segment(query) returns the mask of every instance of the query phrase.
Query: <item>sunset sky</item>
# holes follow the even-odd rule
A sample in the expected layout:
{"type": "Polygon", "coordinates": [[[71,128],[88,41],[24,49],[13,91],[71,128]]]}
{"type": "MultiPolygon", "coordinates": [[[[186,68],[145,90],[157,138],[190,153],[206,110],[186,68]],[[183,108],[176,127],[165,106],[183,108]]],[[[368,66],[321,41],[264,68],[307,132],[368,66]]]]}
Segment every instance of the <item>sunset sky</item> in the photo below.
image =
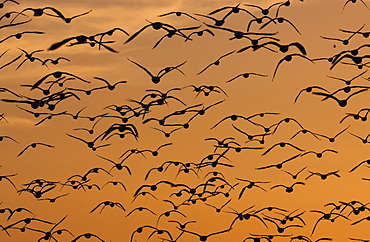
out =
{"type": "MultiPolygon", "coordinates": [[[[111,0],[103,1],[89,0],[71,1],[30,0],[4,3],[0,16],[12,11],[21,12],[27,16],[13,14],[0,20],[0,138],[1,209],[25,208],[30,211],[15,212],[8,220],[9,210],[0,215],[0,224],[10,235],[0,229],[0,241],[38,241],[54,226],[37,220],[27,224],[25,233],[20,231],[26,224],[21,219],[34,218],[55,223],[65,218],[53,231],[67,229],[76,237],[90,232],[105,241],[118,242],[135,241],[172,241],[167,233],[157,234],[155,229],[168,231],[174,242],[182,232],[175,220],[183,224],[190,221],[177,241],[200,241],[200,236],[228,230],[232,224],[231,230],[210,236],[206,241],[250,241],[254,238],[280,234],[273,241],[290,241],[297,236],[306,236],[314,241],[324,237],[337,241],[369,240],[368,221],[370,206],[356,216],[352,210],[370,202],[368,191],[370,176],[366,162],[353,170],[360,163],[369,159],[369,144],[360,141],[370,134],[369,121],[353,118],[356,114],[367,118],[369,98],[368,48],[368,44],[370,1],[318,0],[290,0],[290,6],[280,6],[278,16],[285,19],[279,24],[276,14],[279,4],[272,6],[260,25],[253,20],[247,33],[247,27],[251,20],[264,16],[258,6],[264,9],[279,1],[257,0],[238,2],[216,0],[188,1],[111,0]],[[57,71],[71,74],[88,82],[75,79],[66,81],[62,86],[52,84],[49,95],[62,92],[72,96],[60,101],[52,111],[45,106],[34,109],[27,103],[17,102],[46,99],[41,89],[47,90],[55,79],[51,74],[57,71]],[[123,160],[124,169],[88,174],[86,185],[95,184],[99,187],[75,189],[64,184],[68,181],[82,182],[80,177],[69,178],[74,175],[82,176],[92,168],[102,168],[108,171],[114,166],[109,160],[118,163],[123,160]],[[197,189],[208,200],[192,203],[191,199],[200,198],[184,192],[179,198],[175,194],[186,186],[194,188],[212,178],[211,172],[218,172],[217,180],[197,189]],[[37,179],[56,183],[43,189],[53,188],[38,199],[29,191],[18,192],[37,179]],[[228,8],[210,15],[215,9],[238,6],[241,10],[228,16],[221,27],[216,27],[214,21],[201,15],[222,19],[232,8],[228,8]],[[160,167],[167,161],[191,163],[189,174],[173,163],[161,172],[150,169],[160,167]],[[142,185],[153,185],[162,180],[180,185],[159,184],[154,192],[147,186],[140,190],[155,195],[133,196],[142,185]],[[104,35],[102,42],[117,53],[99,46],[99,34],[119,27],[130,35],[116,30],[112,36],[104,35]],[[95,36],[95,45],[74,44],[78,35],[95,36]],[[136,118],[131,110],[123,117],[112,105],[134,108],[140,115],[136,118]],[[173,88],[162,106],[155,103],[157,90],[164,93],[173,88]],[[217,142],[209,137],[230,142],[229,146],[244,148],[240,153],[233,148],[215,147],[217,142]],[[229,118],[214,126],[226,117],[233,115],[248,117],[260,113],[274,113],[233,121],[229,118]],[[253,214],[249,221],[240,221],[234,213],[248,209],[245,213],[253,214]],[[119,203],[125,208],[103,206],[90,213],[96,206],[105,201],[119,203]],[[141,66],[156,76],[169,70],[156,85],[141,66]],[[278,220],[291,213],[301,217],[282,225],[278,220]],[[357,49],[363,66],[355,65],[352,52],[340,52],[357,49]],[[122,139],[119,130],[109,128],[127,124],[130,129],[122,139]],[[107,80],[111,84],[119,82],[112,91],[105,88],[93,90],[106,84],[99,79],[107,80]],[[181,30],[171,38],[166,37],[154,48],[157,42],[173,28],[181,30]],[[52,10],[56,9],[67,18],[85,13],[67,23],[52,10]],[[197,93],[195,87],[201,86],[215,88],[207,95],[203,92],[197,93]],[[294,44],[284,54],[271,42],[283,45],[294,44]],[[244,32],[244,38],[229,40],[235,35],[226,29],[244,32]],[[26,33],[19,39],[9,36],[24,31],[39,31],[43,34],[26,33]],[[293,158],[279,168],[258,169],[293,158]],[[41,60],[62,58],[58,64],[43,65],[41,60]],[[348,99],[344,108],[333,98],[343,99],[360,90],[348,99]],[[94,147],[104,145],[94,151],[78,138],[89,142],[95,140],[94,147]],[[43,16],[33,16],[32,9],[45,8],[43,16]],[[281,227],[296,225],[279,234],[273,220],[281,227]],[[254,51],[251,40],[265,36],[257,42],[262,46],[254,51]],[[48,50],[53,44],[72,38],[55,50],[48,50]],[[277,185],[290,186],[297,182],[290,194],[277,185]],[[29,53],[40,50],[31,56],[39,58],[31,62],[22,51],[29,53]],[[255,212],[266,207],[276,207],[285,210],[255,212]],[[220,164],[215,167],[201,165],[218,159],[220,164]],[[321,218],[323,213],[332,213],[333,222],[321,218]],[[184,12],[193,17],[172,14],[158,17],[169,12],[184,12]],[[150,23],[163,22],[163,27],[156,31],[150,23]],[[259,187],[245,188],[249,183],[241,180],[255,181],[259,187]],[[152,118],[159,120],[168,116],[164,123],[175,126],[162,126],[152,118]],[[345,92],[346,83],[338,79],[351,80],[349,92],[345,92]],[[177,204],[188,203],[176,209],[164,199],[177,204]],[[328,59],[338,54],[339,62],[330,63],[328,59]],[[128,215],[133,209],[145,207],[153,211],[135,211],[128,215]],[[296,180],[284,171],[295,173],[301,170],[296,180]],[[41,199],[62,196],[53,203],[41,199]],[[169,132],[177,128],[168,138],[158,129],[169,132]],[[108,182],[122,182],[127,190],[108,182]],[[206,30],[201,37],[195,33],[186,39],[192,32],[206,30]],[[335,173],[322,180],[317,174],[325,174],[335,173]],[[319,153],[327,149],[320,159],[310,150],[319,153]],[[220,207],[226,203],[219,214],[211,206],[220,207]],[[32,143],[44,143],[32,148],[24,149],[32,143]],[[144,115],[140,102],[150,110],[144,115]],[[333,143],[327,139],[341,132],[333,143]],[[157,157],[143,150],[159,151],[157,157]],[[140,233],[134,231],[143,226],[150,226],[140,233]],[[246,77],[233,78],[244,73],[253,73],[246,77]],[[128,39],[147,25],[133,40],[128,39]],[[252,140],[237,130],[256,137],[252,140]],[[307,54],[300,52],[296,45],[303,47],[307,54]],[[358,200],[352,207],[343,204],[358,200]],[[188,129],[181,126],[191,119],[188,129]],[[313,86],[312,92],[305,92],[305,88],[313,86]],[[262,127],[271,127],[267,135],[262,127]],[[330,203],[342,206],[338,211],[330,203]],[[91,135],[81,128],[95,131],[91,135]],[[81,90],[92,90],[90,96],[81,90]],[[85,118],[97,116],[93,122],[85,118]],[[127,156],[131,149],[139,151],[127,156]],[[347,39],[349,43],[345,46],[341,40],[347,39]],[[49,119],[42,120],[52,114],[58,114],[49,119]],[[13,23],[30,22],[6,27],[13,23]],[[203,108],[204,114],[194,115],[203,108]],[[291,55],[292,61],[282,60],[291,55]],[[230,52],[216,64],[210,65],[230,52]],[[34,84],[49,75],[42,83],[34,84]],[[36,118],[32,112],[42,113],[36,118]],[[261,144],[260,135],[266,134],[261,144]],[[250,45],[246,51],[237,51],[250,45]],[[230,193],[229,197],[217,192],[230,193]],[[186,109],[185,114],[175,113],[186,109]],[[206,158],[213,154],[212,161],[206,158]],[[79,112],[78,119],[72,118],[79,112]],[[287,123],[286,118],[294,119],[287,123]]],[[[73,241],[73,236],[65,232],[52,235],[57,241],[73,241]]],[[[82,238],[77,241],[100,241],[96,238],[82,238]]]]}

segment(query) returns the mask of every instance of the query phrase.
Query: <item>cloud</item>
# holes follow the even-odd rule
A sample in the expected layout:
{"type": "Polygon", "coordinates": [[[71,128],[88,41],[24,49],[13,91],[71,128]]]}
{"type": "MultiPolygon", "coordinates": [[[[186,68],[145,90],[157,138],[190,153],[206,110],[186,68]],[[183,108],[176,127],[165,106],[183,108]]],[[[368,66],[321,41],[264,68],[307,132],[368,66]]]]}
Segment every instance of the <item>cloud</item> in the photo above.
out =
{"type": "Polygon", "coordinates": [[[6,118],[8,121],[10,125],[14,127],[14,126],[33,127],[35,123],[35,120],[33,120],[25,118],[14,116],[6,116],[6,118]]]}

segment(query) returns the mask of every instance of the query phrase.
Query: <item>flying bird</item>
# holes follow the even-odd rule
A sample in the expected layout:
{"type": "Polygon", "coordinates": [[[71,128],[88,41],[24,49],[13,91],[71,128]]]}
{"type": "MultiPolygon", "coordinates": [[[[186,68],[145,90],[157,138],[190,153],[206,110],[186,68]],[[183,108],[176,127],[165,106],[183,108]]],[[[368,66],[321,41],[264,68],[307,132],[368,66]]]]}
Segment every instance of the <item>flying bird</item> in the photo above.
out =
{"type": "MultiPolygon", "coordinates": [[[[356,0],[347,0],[343,6],[342,10],[342,14],[344,10],[348,3],[355,3],[358,1],[356,0]]],[[[360,0],[361,3],[368,9],[369,9],[366,3],[362,0],[360,0]]]]}
{"type": "Polygon", "coordinates": [[[142,32],[149,27],[151,27],[155,30],[158,30],[166,28],[174,30],[177,29],[171,25],[165,23],[159,22],[151,22],[147,20],[149,23],[150,24],[146,25],[136,32],[129,37],[124,43],[125,44],[126,44],[130,42],[135,38],[142,32]]]}
{"type": "Polygon", "coordinates": [[[172,15],[176,15],[177,17],[186,16],[194,20],[198,21],[200,21],[189,14],[185,12],[177,11],[173,11],[171,12],[166,13],[159,15],[158,16],[158,17],[162,17],[172,15]]]}
{"type": "Polygon", "coordinates": [[[3,8],[5,3],[7,2],[11,2],[16,4],[19,5],[19,2],[18,2],[14,0],[5,0],[1,3],[0,4],[0,9],[2,9],[3,8]]]}
{"type": "Polygon", "coordinates": [[[42,145],[40,146],[45,146],[50,148],[54,148],[54,146],[48,144],[36,142],[37,143],[34,143],[30,144],[23,149],[17,156],[18,157],[22,155],[28,148],[32,147],[33,148],[37,148],[35,147],[42,145]]]}
{"type": "Polygon", "coordinates": [[[20,39],[24,36],[22,35],[29,34],[45,34],[45,32],[39,31],[25,31],[21,32],[7,36],[7,37],[1,40],[0,39],[0,44],[9,39],[13,37],[17,38],[15,39],[20,39]]]}
{"type": "Polygon", "coordinates": [[[95,206],[90,212],[91,213],[93,212],[101,206],[103,206],[99,213],[101,213],[104,209],[104,208],[108,206],[113,207],[115,206],[123,210],[124,211],[126,211],[122,204],[118,202],[117,202],[106,201],[102,202],[95,206]]]}
{"type": "Polygon", "coordinates": [[[218,66],[220,64],[220,60],[223,58],[232,54],[236,51],[235,50],[230,52],[229,52],[225,54],[220,57],[215,61],[205,67],[204,69],[197,73],[197,75],[199,75],[209,68],[209,67],[213,65],[218,66]]]}
{"type": "Polygon", "coordinates": [[[257,73],[251,72],[246,72],[248,73],[243,73],[238,75],[227,81],[225,82],[227,83],[231,82],[238,78],[238,77],[242,77],[246,79],[253,75],[263,77],[267,77],[267,75],[265,75],[257,73]]]}
{"type": "Polygon", "coordinates": [[[225,233],[230,231],[232,229],[230,228],[225,230],[224,230],[211,233],[207,235],[202,235],[195,232],[190,231],[182,229],[180,229],[181,231],[192,234],[198,237],[199,237],[199,241],[207,241],[209,237],[219,234],[225,233]]]}
{"type": "Polygon", "coordinates": [[[298,34],[301,34],[299,30],[297,28],[292,22],[285,18],[281,17],[276,17],[274,18],[270,18],[269,21],[264,24],[260,27],[260,30],[264,28],[271,23],[275,23],[276,25],[275,19],[277,22],[278,23],[282,23],[286,22],[290,24],[289,25],[293,27],[298,34]]]}
{"type": "Polygon", "coordinates": [[[72,20],[78,17],[80,17],[88,14],[93,10],[89,10],[89,11],[76,15],[75,15],[71,17],[66,17],[63,15],[58,14],[56,15],[47,13],[43,13],[46,15],[55,17],[60,18],[66,23],[71,23],[72,20]]]}
{"type": "Polygon", "coordinates": [[[279,67],[284,61],[289,62],[293,59],[294,56],[298,56],[311,62],[311,63],[315,63],[312,60],[304,55],[297,53],[293,53],[295,54],[289,54],[287,55],[279,61],[275,68],[274,73],[273,71],[273,76],[272,80],[274,80],[275,77],[278,69],[279,67]]]}
{"type": "Polygon", "coordinates": [[[43,15],[44,13],[46,14],[45,10],[49,10],[54,13],[61,18],[65,18],[63,14],[60,11],[53,7],[46,7],[42,8],[26,8],[24,9],[20,12],[12,19],[10,23],[13,23],[16,18],[23,13],[27,11],[32,11],[34,17],[39,17],[43,15]]]}
{"type": "Polygon", "coordinates": [[[281,4],[281,2],[277,2],[279,3],[275,3],[271,4],[268,8],[262,8],[261,6],[257,5],[248,4],[244,4],[244,6],[256,8],[260,10],[263,15],[267,15],[269,14],[272,7],[276,6],[281,4]]]}
{"type": "Polygon", "coordinates": [[[160,70],[157,75],[153,75],[148,69],[141,65],[135,62],[128,58],[127,58],[128,60],[136,65],[146,72],[151,78],[152,83],[157,84],[160,82],[162,77],[172,71],[177,69],[186,63],[186,61],[176,66],[172,67],[167,67],[160,70]]]}
{"type": "Polygon", "coordinates": [[[305,185],[305,183],[301,182],[297,182],[293,183],[291,186],[281,185],[282,184],[276,185],[270,188],[271,190],[278,187],[284,187],[286,192],[289,193],[290,193],[294,191],[293,187],[296,185],[305,185]]]}

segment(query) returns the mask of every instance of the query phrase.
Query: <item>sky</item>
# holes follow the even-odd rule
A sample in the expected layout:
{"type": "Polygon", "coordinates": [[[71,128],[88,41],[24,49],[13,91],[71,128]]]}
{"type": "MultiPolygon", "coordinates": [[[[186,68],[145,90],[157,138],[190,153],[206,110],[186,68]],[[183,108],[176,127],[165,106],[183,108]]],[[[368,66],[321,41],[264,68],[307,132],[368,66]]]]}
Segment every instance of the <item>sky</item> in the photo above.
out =
{"type": "Polygon", "coordinates": [[[0,187],[1,191],[0,216],[0,241],[42,241],[47,231],[69,230],[45,239],[57,241],[103,241],[119,242],[132,241],[202,241],[200,235],[210,235],[206,241],[251,241],[258,238],[267,241],[266,235],[276,235],[271,241],[295,241],[297,236],[307,236],[312,242],[325,237],[335,241],[369,241],[367,218],[369,214],[367,189],[370,177],[367,162],[369,153],[367,136],[370,132],[367,119],[369,95],[368,53],[367,44],[369,1],[307,0],[290,0],[290,6],[281,6],[277,15],[285,20],[280,24],[276,18],[278,6],[285,2],[251,0],[246,2],[218,1],[97,1],[93,0],[65,1],[30,0],[4,3],[0,16],[13,11],[20,12],[27,16],[13,14],[0,20],[0,135],[0,187]],[[59,92],[67,93],[67,98],[62,100],[50,111],[46,106],[34,108],[21,101],[40,100],[59,92]],[[92,47],[87,43],[77,44],[74,38],[80,36],[97,36],[92,47]],[[239,13],[231,13],[219,28],[211,18],[222,19],[236,5],[240,8],[239,13]],[[75,77],[59,86],[51,73],[62,72],[62,78],[75,77]],[[356,65],[353,53],[342,51],[358,49],[363,65],[356,65]],[[263,9],[272,6],[260,25],[251,19],[264,17],[258,6],[263,9]],[[114,107],[131,108],[139,114],[137,118],[128,110],[126,114],[117,112],[114,107]],[[59,11],[66,18],[82,14],[67,24],[54,10],[59,11]],[[164,74],[158,83],[153,83],[147,71],[155,75],[164,74]],[[24,31],[38,31],[42,34],[26,33],[19,39],[10,36],[24,31]],[[242,39],[233,39],[233,30],[246,33],[242,39]],[[44,8],[43,16],[33,16],[32,9],[44,8]],[[85,182],[80,177],[93,168],[98,168],[98,173],[89,173],[85,182]],[[122,28],[110,35],[104,35],[100,44],[100,35],[114,28],[122,28]],[[284,217],[299,214],[299,218],[281,223],[284,217]],[[107,89],[101,78],[111,84],[118,83],[113,90],[107,89]],[[191,164],[188,173],[175,162],[191,164]],[[259,38],[259,47],[254,50],[250,40],[259,38]],[[31,193],[42,188],[45,192],[38,198],[31,193]],[[9,212],[21,207],[29,211],[15,212],[9,219],[9,212]],[[67,39],[56,50],[49,50],[52,45],[67,39]],[[287,52],[280,51],[278,45],[291,45],[287,52]],[[94,141],[95,151],[81,140],[94,141]],[[90,239],[82,237],[86,232],[100,237],[90,239]],[[57,64],[42,62],[49,58],[54,60],[61,57],[57,64]],[[196,195],[191,196],[186,191],[197,186],[196,195]],[[228,147],[217,147],[217,140],[228,143],[228,147]],[[164,25],[156,31],[151,24],[159,22],[164,25]],[[342,108],[336,100],[347,99],[347,104],[342,108]],[[243,214],[251,219],[238,220],[237,213],[243,214]],[[27,218],[40,219],[27,224],[21,221],[27,218]],[[170,14],[159,16],[171,12],[182,12],[191,16],[170,14]],[[174,36],[168,38],[168,30],[178,30],[174,36]],[[172,89],[164,100],[158,95],[172,89]],[[117,128],[124,124],[128,129],[121,133],[117,128]],[[202,37],[195,34],[185,37],[196,31],[204,31],[202,37]],[[119,171],[112,162],[126,166],[119,171]],[[69,185],[73,181],[81,185],[75,189],[69,185]],[[286,228],[282,234],[278,232],[276,225],[286,228]],[[24,55],[33,52],[34,62],[24,55]],[[295,183],[292,193],[284,190],[295,183]],[[34,183],[39,179],[45,180],[41,186],[34,183]],[[218,164],[214,168],[208,163],[216,160],[218,164]],[[125,188],[108,182],[121,182],[125,188]],[[287,173],[298,173],[296,180],[287,173]],[[231,115],[239,115],[238,120],[231,120],[231,115]],[[280,169],[274,166],[287,160],[280,169]],[[248,190],[249,181],[257,182],[248,190]],[[327,61],[337,55],[339,61],[327,61]],[[165,127],[158,122],[165,117],[165,127]],[[333,143],[327,140],[338,134],[333,143]],[[362,204],[365,210],[356,215],[362,204]],[[59,197],[54,203],[46,199],[59,197]],[[33,148],[28,146],[34,143],[42,143],[33,148]],[[330,219],[324,219],[323,214],[330,214],[330,219]],[[237,76],[249,72],[249,77],[237,76]],[[219,208],[224,205],[219,213],[212,206],[219,208]],[[8,26],[11,22],[24,24],[8,26]],[[176,222],[188,224],[183,228],[176,222]],[[316,154],[325,151],[320,159],[316,154]],[[271,127],[267,134],[263,127],[271,127]],[[163,134],[173,131],[168,138],[163,134]],[[142,191],[148,194],[134,196],[142,191]],[[310,93],[306,87],[314,87],[310,93]],[[177,193],[184,188],[180,197],[177,193]]]}

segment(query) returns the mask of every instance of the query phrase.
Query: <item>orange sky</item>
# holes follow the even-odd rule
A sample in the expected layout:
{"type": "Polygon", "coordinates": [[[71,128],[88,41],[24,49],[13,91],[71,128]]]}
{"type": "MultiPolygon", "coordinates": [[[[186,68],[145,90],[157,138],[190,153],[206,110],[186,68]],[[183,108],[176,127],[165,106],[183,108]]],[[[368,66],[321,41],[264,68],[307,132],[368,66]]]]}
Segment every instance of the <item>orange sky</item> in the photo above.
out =
{"type": "MultiPolygon", "coordinates": [[[[363,72],[366,72],[350,84],[359,87],[348,94],[341,91],[334,96],[343,100],[353,92],[368,88],[366,66],[361,70],[353,65],[338,63],[330,71],[331,63],[325,60],[311,62],[295,55],[291,62],[284,61],[279,66],[273,79],[273,73],[280,60],[289,54],[300,53],[293,46],[284,54],[275,46],[268,45],[274,52],[264,48],[237,53],[241,48],[252,45],[247,38],[229,40],[233,33],[207,26],[215,23],[194,13],[206,15],[224,6],[235,6],[240,2],[220,1],[98,1],[92,0],[55,2],[30,0],[16,3],[6,2],[0,14],[32,8],[53,7],[68,17],[92,10],[89,14],[73,19],[68,25],[60,18],[49,16],[34,17],[31,10],[24,11],[27,16],[18,16],[14,22],[32,20],[27,24],[0,28],[0,41],[10,35],[24,31],[42,31],[46,34],[26,34],[19,40],[14,37],[0,43],[0,54],[7,51],[0,59],[0,67],[10,62],[25,51],[44,50],[33,55],[41,59],[64,57],[71,61],[60,60],[60,64],[44,66],[38,61],[27,61],[17,69],[26,56],[1,69],[0,90],[4,87],[24,97],[19,98],[8,92],[0,92],[0,99],[23,100],[27,97],[37,99],[45,97],[40,90],[21,85],[32,85],[45,76],[56,71],[71,73],[90,82],[68,81],[62,88],[55,84],[49,91],[55,93],[66,88],[87,90],[104,85],[96,77],[103,78],[112,84],[121,81],[112,92],[107,89],[93,91],[91,95],[69,89],[81,99],[69,98],[59,103],[53,112],[44,107],[33,110],[28,104],[0,102],[0,112],[5,119],[0,119],[0,136],[11,136],[17,143],[5,138],[0,143],[0,176],[17,175],[8,178],[15,184],[16,189],[3,178],[0,183],[2,194],[0,208],[28,208],[34,215],[24,212],[16,213],[7,221],[7,212],[0,214],[0,225],[6,227],[30,216],[55,223],[67,216],[53,231],[66,228],[76,236],[89,232],[97,235],[105,241],[126,242],[137,228],[148,225],[169,231],[174,240],[181,232],[171,220],[182,222],[197,221],[187,225],[186,230],[205,235],[228,229],[236,215],[228,213],[234,209],[239,212],[251,206],[250,213],[269,206],[282,208],[294,214],[304,212],[301,217],[306,224],[296,220],[285,225],[302,225],[302,228],[287,228],[283,234],[288,237],[275,237],[273,241],[289,241],[296,235],[308,236],[312,241],[325,237],[338,241],[352,241],[348,238],[369,239],[367,220],[351,226],[351,224],[370,215],[367,210],[355,216],[348,207],[340,214],[349,218],[338,217],[333,223],[322,219],[311,236],[314,225],[322,215],[310,210],[317,210],[329,213],[332,207],[324,204],[357,201],[368,204],[367,181],[361,178],[370,178],[365,163],[350,173],[352,168],[370,157],[368,146],[349,133],[365,138],[370,132],[368,123],[350,117],[339,123],[347,113],[356,113],[367,106],[369,94],[365,91],[350,98],[346,107],[340,107],[333,98],[323,101],[321,96],[303,92],[295,104],[294,99],[301,90],[310,86],[320,86],[332,93],[347,85],[328,76],[349,80],[363,72]],[[161,127],[156,121],[142,122],[150,117],[159,119],[187,107],[173,99],[167,99],[168,105],[152,106],[146,116],[130,118],[128,122],[137,128],[139,135],[137,140],[130,134],[121,139],[117,135],[95,144],[108,146],[92,151],[82,142],[66,134],[91,141],[114,124],[123,124],[118,117],[104,117],[96,125],[92,135],[76,128],[91,128],[94,123],[85,118],[74,119],[68,115],[59,115],[35,125],[46,116],[37,118],[20,108],[42,113],[76,113],[82,109],[80,116],[119,116],[118,112],[105,108],[110,105],[128,105],[133,108],[140,106],[129,99],[140,101],[152,89],[164,92],[172,88],[182,88],[169,93],[183,102],[194,111],[225,100],[192,120],[188,129],[181,128],[166,138],[156,127],[168,132],[177,127],[161,127]],[[159,215],[174,208],[166,200],[179,204],[190,199],[186,192],[182,197],[170,196],[181,188],[162,184],[153,193],[158,200],[149,196],[134,198],[134,194],[141,185],[152,185],[164,180],[193,187],[206,182],[211,171],[221,172],[229,184],[239,184],[231,190],[229,198],[219,194],[180,208],[168,217],[161,216],[156,226],[159,215]],[[199,27],[195,30],[182,30],[185,34],[206,29],[211,30],[215,35],[192,36],[188,42],[181,36],[166,37],[154,50],[153,45],[167,32],[148,27],[128,43],[123,44],[129,37],[118,31],[102,40],[115,42],[106,44],[119,53],[87,45],[63,46],[53,51],[46,50],[53,44],[67,38],[82,35],[90,36],[120,27],[132,35],[149,22],[162,22],[176,28],[199,27]],[[88,175],[89,184],[96,184],[101,188],[107,181],[120,181],[126,186],[127,191],[109,184],[102,189],[75,190],[61,184],[74,174],[82,175],[91,168],[100,167],[109,170],[113,164],[97,156],[119,162],[121,154],[130,149],[153,150],[168,142],[172,144],[158,150],[158,156],[134,154],[123,162],[131,171],[113,169],[109,176],[103,172],[88,175]],[[164,172],[152,171],[147,180],[143,180],[149,170],[169,161],[198,164],[209,154],[219,154],[226,150],[220,148],[215,151],[215,141],[204,140],[213,137],[221,140],[230,137],[242,147],[261,148],[235,152],[231,148],[219,162],[233,166],[204,167],[188,174],[181,172],[176,176],[179,167],[171,166],[164,172]],[[306,129],[315,133],[331,137],[348,127],[332,144],[326,138],[300,134],[291,139],[301,128],[292,121],[281,124],[273,135],[266,136],[264,145],[256,141],[246,142],[249,138],[234,129],[232,125],[249,134],[264,134],[261,124],[267,127],[289,117],[296,120],[306,129]],[[41,198],[50,198],[68,194],[52,203],[38,199],[28,192],[16,193],[35,178],[58,182],[54,189],[43,194],[41,198]],[[153,84],[148,74],[128,59],[140,64],[154,74],[166,67],[173,67],[186,62],[179,68],[185,75],[175,69],[163,76],[159,84],[153,84]],[[301,156],[283,165],[282,169],[272,168],[259,170],[255,168],[276,164],[296,155],[311,151],[320,152],[330,148],[338,153],[326,152],[318,159],[313,153],[301,156]],[[249,119],[261,126],[242,120],[225,120],[212,129],[217,122],[230,115],[249,116],[264,112],[280,113],[249,119]],[[207,96],[194,92],[190,86],[213,85],[225,91],[212,92],[207,96]],[[89,213],[95,206],[104,201],[120,202],[126,211],[108,205],[100,214],[98,210],[89,213]],[[242,197],[237,199],[243,187],[249,184],[235,178],[265,182],[259,184],[263,189],[246,189],[242,197]],[[324,181],[317,176],[309,177],[309,171],[323,173],[338,171],[340,177],[330,176],[324,181]],[[157,16],[172,11],[183,11],[195,17],[200,21],[184,16],[157,16]],[[293,193],[286,193],[282,187],[271,188],[280,184],[289,186],[298,181],[306,184],[294,186],[293,193]],[[30,148],[17,157],[24,148],[34,142],[40,142],[54,146],[30,148]],[[212,65],[201,74],[197,74],[221,56],[232,51],[236,51],[220,60],[220,66],[212,65]],[[305,151],[289,147],[276,147],[264,155],[269,148],[281,142],[289,143],[305,151]],[[240,77],[230,82],[226,82],[239,74],[251,72],[266,76],[251,75],[246,79],[240,77]],[[137,211],[126,217],[129,212],[138,207],[150,208],[156,215],[146,211],[137,211]],[[296,172],[305,168],[296,180],[282,171],[296,172]],[[218,207],[230,200],[220,214],[205,203],[218,207]]],[[[250,32],[275,33],[273,41],[283,44],[298,42],[306,49],[308,58],[312,59],[332,57],[342,51],[355,49],[367,43],[367,39],[359,34],[354,35],[346,46],[339,42],[321,37],[345,39],[351,35],[340,30],[356,31],[364,26],[360,32],[370,32],[367,21],[370,12],[364,4],[370,5],[369,1],[348,2],[335,0],[291,0],[291,5],[280,9],[279,16],[291,21],[301,34],[287,23],[270,23],[260,31],[257,23],[252,23],[250,32]]],[[[236,221],[230,231],[209,237],[207,241],[242,241],[253,234],[278,234],[276,226],[265,218],[282,218],[281,214],[271,211],[256,213],[265,221],[267,228],[255,216],[248,221],[236,221]]],[[[53,226],[35,221],[28,225],[24,233],[19,231],[24,222],[8,229],[10,236],[0,230],[0,241],[38,241],[44,234],[31,229],[47,231],[53,226]]],[[[244,32],[252,17],[244,12],[229,15],[222,27],[244,32]]],[[[243,4],[257,5],[265,8],[276,2],[251,0],[239,5],[258,17],[262,17],[261,10],[243,4]]],[[[167,118],[166,123],[183,124],[192,117],[194,112],[167,118]]],[[[143,233],[135,233],[133,241],[146,241],[154,229],[145,229],[143,233]]],[[[176,241],[200,241],[196,235],[186,232],[176,241]]],[[[65,233],[53,236],[59,241],[72,241],[73,237],[65,233]]],[[[169,236],[153,234],[149,241],[168,241],[169,236]]],[[[211,16],[221,19],[229,10],[223,10],[211,16]]],[[[49,77],[39,86],[46,89],[53,77],[49,77]]],[[[366,56],[369,51],[364,46],[357,56],[366,56]]],[[[271,8],[268,16],[275,17],[277,6],[271,8]]],[[[0,20],[0,26],[10,23],[12,18],[0,20]]],[[[214,187],[225,185],[224,181],[217,180],[214,187]]],[[[351,59],[344,57],[343,62],[352,63],[351,59]]]]}

